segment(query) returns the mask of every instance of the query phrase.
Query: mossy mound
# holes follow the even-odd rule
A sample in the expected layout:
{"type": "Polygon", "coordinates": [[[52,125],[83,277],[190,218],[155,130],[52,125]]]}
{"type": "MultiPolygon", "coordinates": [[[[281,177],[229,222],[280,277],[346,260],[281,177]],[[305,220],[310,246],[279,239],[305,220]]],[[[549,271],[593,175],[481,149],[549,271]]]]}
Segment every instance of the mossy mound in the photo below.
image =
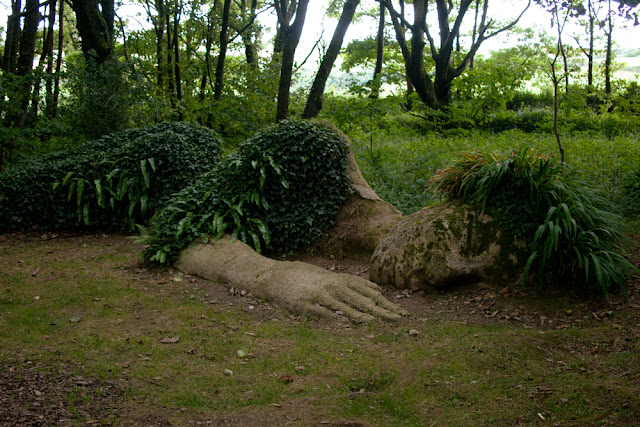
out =
{"type": "Polygon", "coordinates": [[[484,281],[488,281],[510,284],[520,280],[529,252],[527,246],[523,242],[504,232],[488,212],[482,213],[478,207],[457,201],[449,201],[427,207],[405,218],[395,226],[386,238],[381,241],[371,260],[370,279],[379,285],[391,285],[414,290],[484,281]]]}

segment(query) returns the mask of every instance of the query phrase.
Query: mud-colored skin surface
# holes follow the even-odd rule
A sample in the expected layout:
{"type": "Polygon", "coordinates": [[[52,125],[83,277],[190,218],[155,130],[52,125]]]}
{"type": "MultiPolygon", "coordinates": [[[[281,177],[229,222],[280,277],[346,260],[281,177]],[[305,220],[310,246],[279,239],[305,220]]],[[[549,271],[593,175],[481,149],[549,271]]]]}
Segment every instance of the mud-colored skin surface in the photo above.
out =
{"type": "Polygon", "coordinates": [[[393,228],[389,234],[380,242],[371,260],[371,280],[381,285],[389,285],[404,289],[416,290],[484,281],[489,281],[510,284],[519,280],[527,257],[526,246],[502,231],[491,216],[471,206],[454,201],[449,201],[427,207],[405,218],[393,228]]]}
{"type": "Polygon", "coordinates": [[[234,286],[249,290],[255,295],[285,308],[294,313],[324,316],[344,316],[360,321],[370,321],[377,317],[390,320],[397,319],[409,312],[383,298],[378,285],[360,277],[328,271],[314,265],[297,261],[277,261],[259,255],[249,246],[239,241],[231,242],[230,237],[225,237],[211,244],[196,243],[183,250],[174,266],[183,272],[213,280],[221,280],[234,286]]]}

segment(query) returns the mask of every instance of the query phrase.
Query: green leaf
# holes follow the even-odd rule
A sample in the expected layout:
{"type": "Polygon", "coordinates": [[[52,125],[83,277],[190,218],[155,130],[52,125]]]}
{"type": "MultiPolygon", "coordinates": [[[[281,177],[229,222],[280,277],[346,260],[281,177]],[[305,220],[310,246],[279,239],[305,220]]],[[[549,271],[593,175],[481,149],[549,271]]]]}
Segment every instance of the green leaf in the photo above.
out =
{"type": "Polygon", "coordinates": [[[140,197],[140,206],[141,214],[143,215],[146,213],[148,201],[148,197],[145,195],[144,195],[140,197]]]}
{"type": "Polygon", "coordinates": [[[224,231],[223,224],[223,216],[221,216],[219,212],[216,212],[214,218],[212,222],[212,226],[216,234],[219,234],[224,231]]]}
{"type": "Polygon", "coordinates": [[[77,182],[77,203],[79,207],[81,203],[84,190],[85,181],[83,178],[79,178],[77,182]]]}
{"type": "Polygon", "coordinates": [[[239,227],[241,226],[241,222],[240,217],[236,211],[232,210],[231,212],[230,210],[233,219],[236,226],[239,227]]]}
{"type": "Polygon", "coordinates": [[[264,166],[260,168],[260,172],[261,176],[260,177],[260,182],[259,187],[262,189],[264,186],[266,179],[266,172],[264,166]]]}
{"type": "Polygon", "coordinates": [[[87,201],[87,203],[85,203],[83,209],[83,213],[84,225],[89,225],[89,211],[90,205],[87,201]]]}
{"type": "Polygon", "coordinates": [[[99,207],[104,208],[105,208],[105,206],[103,194],[102,183],[100,179],[96,179],[95,178],[94,183],[96,189],[97,201],[99,207]]]}
{"type": "Polygon", "coordinates": [[[72,181],[69,188],[68,196],[67,201],[70,202],[72,198],[75,193],[74,191],[76,186],[76,181],[72,181]]]}
{"type": "Polygon", "coordinates": [[[239,227],[238,225],[233,231],[231,237],[231,242],[233,243],[237,241],[238,240],[238,236],[241,229],[240,225],[239,227]]]}
{"type": "Polygon", "coordinates": [[[121,169],[118,168],[114,169],[107,175],[106,180],[110,182],[113,177],[113,176],[120,172],[120,170],[121,169]]]}
{"type": "Polygon", "coordinates": [[[137,202],[136,200],[131,200],[129,203],[128,209],[127,212],[128,218],[131,219],[134,217],[134,213],[137,202]]]}
{"type": "Polygon", "coordinates": [[[120,201],[122,200],[127,192],[130,181],[125,175],[121,175],[118,184],[118,188],[116,196],[117,200],[120,201]]]}
{"type": "Polygon", "coordinates": [[[148,188],[150,187],[150,176],[147,170],[146,165],[147,161],[145,160],[141,160],[140,162],[142,175],[144,180],[145,187],[148,188]]]}
{"type": "Polygon", "coordinates": [[[260,232],[264,241],[265,241],[265,246],[268,247],[270,243],[270,235],[269,230],[267,226],[264,222],[259,219],[255,218],[249,218],[249,220],[253,223],[257,225],[258,229],[260,232]]]}
{"type": "Polygon", "coordinates": [[[64,186],[72,175],[74,175],[74,172],[68,172],[63,179],[62,184],[64,186]]]}
{"type": "Polygon", "coordinates": [[[248,233],[251,237],[253,242],[254,248],[256,251],[256,252],[260,254],[261,252],[261,245],[260,240],[258,236],[255,232],[248,230],[247,231],[248,233]]]}

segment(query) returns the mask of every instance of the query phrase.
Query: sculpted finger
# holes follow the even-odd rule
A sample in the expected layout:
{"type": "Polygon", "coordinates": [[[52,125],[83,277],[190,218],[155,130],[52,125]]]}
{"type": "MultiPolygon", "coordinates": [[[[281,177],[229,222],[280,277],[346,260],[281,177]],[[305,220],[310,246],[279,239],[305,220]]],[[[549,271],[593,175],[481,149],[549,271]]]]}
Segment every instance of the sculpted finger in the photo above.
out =
{"type": "MultiPolygon", "coordinates": [[[[393,312],[378,304],[377,301],[372,298],[373,294],[364,296],[356,290],[346,287],[341,290],[340,295],[344,300],[347,303],[362,311],[367,312],[379,318],[390,320],[394,320],[402,317],[397,313],[393,312]]],[[[370,292],[378,292],[369,289],[370,292]]]]}
{"type": "Polygon", "coordinates": [[[307,314],[312,316],[323,317],[339,317],[336,313],[318,304],[307,304],[303,307],[303,311],[307,314]]]}
{"type": "Polygon", "coordinates": [[[405,309],[396,304],[393,303],[383,296],[379,291],[375,290],[370,287],[366,286],[360,286],[359,282],[348,284],[348,287],[354,291],[359,293],[374,301],[376,305],[382,307],[382,308],[398,315],[406,316],[411,314],[405,309]]]}
{"type": "Polygon", "coordinates": [[[381,287],[375,283],[360,277],[354,276],[352,276],[351,280],[347,281],[347,282],[349,286],[354,285],[358,287],[359,288],[365,288],[370,289],[376,291],[381,291],[381,287]]]}
{"type": "Polygon", "coordinates": [[[370,314],[363,313],[336,299],[329,296],[326,295],[318,297],[318,303],[323,306],[331,310],[339,311],[345,316],[352,319],[364,322],[369,322],[375,319],[370,314]]]}

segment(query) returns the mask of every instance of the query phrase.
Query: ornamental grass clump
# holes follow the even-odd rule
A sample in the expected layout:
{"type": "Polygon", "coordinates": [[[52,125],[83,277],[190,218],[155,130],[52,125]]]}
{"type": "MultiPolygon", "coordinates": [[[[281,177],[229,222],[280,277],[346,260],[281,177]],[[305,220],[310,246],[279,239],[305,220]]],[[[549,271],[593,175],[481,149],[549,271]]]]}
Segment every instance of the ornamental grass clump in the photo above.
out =
{"type": "Polygon", "coordinates": [[[319,238],[325,229],[334,223],[338,211],[351,187],[346,171],[348,144],[344,136],[336,129],[326,124],[314,121],[287,120],[264,130],[240,145],[235,153],[222,160],[218,166],[195,183],[176,194],[165,209],[159,212],[148,230],[143,229],[143,240],[149,245],[144,255],[148,260],[164,263],[173,261],[181,249],[197,237],[206,241],[210,238],[218,238],[225,233],[231,234],[232,240],[239,239],[261,252],[268,248],[276,252],[285,253],[313,242],[319,238]]]}
{"type": "Polygon", "coordinates": [[[523,285],[531,272],[536,272],[540,287],[549,282],[569,281],[576,287],[594,291],[607,297],[612,289],[624,289],[624,284],[630,270],[635,268],[625,257],[629,242],[623,231],[623,222],[620,216],[612,213],[614,206],[583,180],[565,163],[558,162],[554,157],[528,148],[522,147],[507,154],[497,154],[478,151],[473,153],[462,153],[459,160],[438,171],[430,181],[433,189],[447,197],[461,199],[468,202],[495,209],[496,217],[506,231],[524,237],[531,244],[531,253],[524,269],[523,285]]]}

